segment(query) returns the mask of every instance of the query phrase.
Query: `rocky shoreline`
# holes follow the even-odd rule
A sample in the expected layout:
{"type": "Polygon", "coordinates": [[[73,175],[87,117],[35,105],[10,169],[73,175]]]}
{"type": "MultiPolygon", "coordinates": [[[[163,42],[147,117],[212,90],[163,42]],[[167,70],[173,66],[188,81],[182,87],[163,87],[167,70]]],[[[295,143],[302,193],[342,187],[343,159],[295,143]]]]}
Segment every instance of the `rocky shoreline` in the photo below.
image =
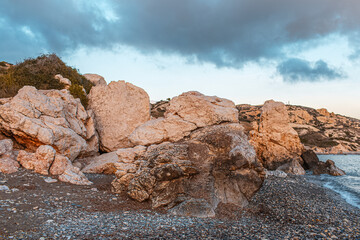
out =
{"type": "Polygon", "coordinates": [[[324,153],[322,152],[318,153],[320,152],[315,152],[317,156],[318,155],[360,155],[360,152],[351,152],[335,153],[324,153]]]}
{"type": "Polygon", "coordinates": [[[250,201],[248,206],[242,210],[235,206],[227,204],[218,207],[215,218],[205,218],[183,217],[171,215],[161,210],[151,210],[150,202],[139,203],[130,199],[124,195],[111,193],[110,186],[113,176],[98,174],[85,174],[95,184],[91,186],[76,186],[61,182],[47,183],[47,177],[23,169],[15,173],[7,175],[0,173],[0,185],[7,186],[9,190],[0,191],[0,213],[2,217],[0,221],[0,239],[139,239],[143,238],[156,239],[294,239],[358,239],[360,235],[360,209],[352,206],[345,202],[337,193],[308,181],[305,176],[299,176],[289,175],[285,178],[269,177],[265,180],[262,187],[250,201]]]}

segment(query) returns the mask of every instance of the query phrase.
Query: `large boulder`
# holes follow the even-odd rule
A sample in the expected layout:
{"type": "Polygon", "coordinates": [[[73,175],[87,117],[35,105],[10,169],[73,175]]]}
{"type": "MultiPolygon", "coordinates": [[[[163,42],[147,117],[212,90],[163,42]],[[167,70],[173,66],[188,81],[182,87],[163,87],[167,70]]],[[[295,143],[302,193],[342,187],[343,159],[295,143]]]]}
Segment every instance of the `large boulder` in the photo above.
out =
{"type": "MultiPolygon", "coordinates": [[[[143,147],[138,153],[131,156],[131,161],[126,160],[122,166],[118,166],[117,177],[112,183],[114,192],[125,192],[132,198],[140,202],[150,199],[153,208],[165,207],[170,208],[177,206],[170,212],[177,214],[205,217],[212,217],[219,203],[232,204],[242,207],[246,205],[248,201],[261,186],[265,176],[264,170],[261,164],[257,159],[254,148],[250,145],[241,125],[233,123],[225,123],[220,125],[204,127],[193,132],[187,139],[173,143],[167,142],[147,147],[145,152],[143,147]]],[[[129,149],[119,152],[130,152],[129,149]]]]}
{"type": "Polygon", "coordinates": [[[335,164],[332,160],[328,160],[325,162],[320,161],[319,159],[313,150],[306,150],[301,156],[304,162],[304,166],[306,170],[307,169],[312,170],[314,175],[324,174],[328,174],[334,176],[341,176],[346,174],[344,171],[339,168],[335,166],[335,164]]]}
{"type": "Polygon", "coordinates": [[[304,150],[304,148],[296,131],[289,125],[289,118],[286,107],[283,103],[270,100],[263,105],[259,124],[254,124],[254,130],[250,131],[251,142],[255,148],[258,156],[266,169],[274,170],[282,165],[290,162],[294,159],[301,160],[300,156],[304,150]]]}
{"type": "Polygon", "coordinates": [[[147,122],[135,129],[133,133],[129,136],[130,142],[134,145],[145,145],[158,144],[165,141],[174,142],[178,141],[189,135],[194,130],[198,128],[226,122],[238,122],[237,116],[238,112],[233,102],[229,100],[216,97],[206,96],[198,92],[186,92],[176,97],[175,97],[168,102],[164,102],[163,107],[160,111],[162,117],[155,118],[147,122]]]}
{"type": "Polygon", "coordinates": [[[20,144],[24,146],[30,151],[35,151],[40,145],[51,145],[57,152],[66,156],[71,160],[73,160],[80,155],[90,155],[98,152],[98,140],[94,130],[94,121],[81,104],[79,99],[74,99],[72,95],[66,90],[39,90],[30,86],[26,86],[19,90],[18,94],[10,100],[5,102],[5,104],[0,105],[0,130],[5,134],[11,136],[20,144]]]}
{"type": "Polygon", "coordinates": [[[162,118],[162,117],[155,119],[149,121],[135,129],[135,131],[131,134],[129,138],[131,142],[135,145],[148,145],[161,143],[165,141],[169,141],[173,142],[177,141],[190,134],[192,130],[196,129],[197,127],[196,125],[190,122],[182,120],[179,116],[171,116],[167,118],[162,118]]]}
{"type": "Polygon", "coordinates": [[[334,162],[331,160],[327,160],[325,163],[320,161],[318,165],[312,169],[314,175],[327,174],[334,176],[341,176],[346,174],[345,171],[341,170],[340,168],[336,167],[334,162]]]}
{"type": "Polygon", "coordinates": [[[191,92],[186,92],[172,99],[171,100],[167,108],[165,113],[165,117],[169,115],[176,115],[180,117],[184,120],[192,123],[199,127],[209,126],[223,122],[238,122],[238,112],[235,105],[232,101],[214,96],[206,96],[198,92],[190,91],[191,92]]]}
{"type": "Polygon", "coordinates": [[[13,151],[13,142],[9,139],[3,139],[5,140],[0,140],[0,172],[5,173],[13,173],[17,171],[19,167],[19,165],[15,159],[15,157],[13,151]]]}
{"type": "Polygon", "coordinates": [[[89,102],[89,107],[94,113],[96,121],[96,128],[99,134],[100,140],[100,147],[102,151],[109,152],[114,151],[120,148],[130,147],[134,145],[127,139],[134,129],[150,119],[150,107],[149,98],[146,92],[140,88],[124,81],[120,81],[116,82],[112,82],[108,85],[99,85],[92,88],[88,96],[89,102]]]}

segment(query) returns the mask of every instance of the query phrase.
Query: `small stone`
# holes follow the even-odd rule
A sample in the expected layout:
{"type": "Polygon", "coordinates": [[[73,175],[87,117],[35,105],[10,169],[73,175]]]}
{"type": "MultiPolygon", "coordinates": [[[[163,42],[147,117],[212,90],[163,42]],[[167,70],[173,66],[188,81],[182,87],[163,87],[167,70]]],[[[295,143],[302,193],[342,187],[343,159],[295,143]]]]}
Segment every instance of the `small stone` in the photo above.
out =
{"type": "Polygon", "coordinates": [[[46,177],[48,178],[44,178],[44,181],[48,183],[54,183],[59,181],[56,179],[50,178],[52,177],[46,177]]]}
{"type": "Polygon", "coordinates": [[[4,185],[0,185],[0,191],[6,191],[10,190],[8,186],[4,185]]]}

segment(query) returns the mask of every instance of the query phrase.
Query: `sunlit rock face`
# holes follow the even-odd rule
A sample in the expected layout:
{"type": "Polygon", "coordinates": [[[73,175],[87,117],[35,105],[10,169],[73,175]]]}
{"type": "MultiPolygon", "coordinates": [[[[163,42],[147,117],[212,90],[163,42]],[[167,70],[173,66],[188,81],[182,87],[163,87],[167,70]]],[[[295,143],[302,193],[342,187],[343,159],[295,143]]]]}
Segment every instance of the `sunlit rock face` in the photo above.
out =
{"type": "Polygon", "coordinates": [[[135,130],[135,128],[150,120],[150,106],[148,94],[142,89],[124,81],[120,81],[116,82],[112,82],[108,85],[99,85],[92,88],[88,96],[89,102],[89,109],[93,110],[96,122],[96,128],[98,132],[100,140],[100,147],[102,151],[109,152],[117,150],[119,148],[130,147],[134,145],[128,140],[128,136],[135,130]]]}
{"type": "Polygon", "coordinates": [[[257,155],[267,169],[274,170],[282,165],[290,162],[294,159],[302,163],[300,157],[304,149],[302,144],[296,131],[290,126],[288,114],[286,107],[283,103],[272,100],[265,102],[261,110],[261,116],[258,124],[254,123],[254,130],[250,131],[250,141],[255,148],[257,155]]]}
{"type": "Polygon", "coordinates": [[[134,145],[146,145],[157,144],[166,141],[175,142],[187,136],[189,136],[192,131],[200,127],[215,125],[224,122],[238,122],[238,112],[235,105],[232,101],[214,96],[206,96],[198,92],[186,92],[172,99],[171,99],[165,108],[159,111],[166,111],[161,115],[165,116],[153,119],[136,128],[129,138],[134,145]]]}
{"type": "Polygon", "coordinates": [[[16,158],[13,152],[13,144],[12,140],[8,139],[5,139],[0,141],[0,172],[10,174],[8,173],[13,173],[18,171],[19,165],[16,160],[16,158]]]}
{"type": "Polygon", "coordinates": [[[66,90],[38,90],[34,87],[26,86],[19,90],[16,96],[0,105],[0,130],[7,135],[12,136],[19,144],[24,146],[30,151],[35,151],[40,145],[50,145],[59,153],[64,155],[72,160],[81,155],[85,156],[95,154],[98,150],[98,141],[92,116],[85,110],[78,99],[74,99],[72,95],[66,90]]]}

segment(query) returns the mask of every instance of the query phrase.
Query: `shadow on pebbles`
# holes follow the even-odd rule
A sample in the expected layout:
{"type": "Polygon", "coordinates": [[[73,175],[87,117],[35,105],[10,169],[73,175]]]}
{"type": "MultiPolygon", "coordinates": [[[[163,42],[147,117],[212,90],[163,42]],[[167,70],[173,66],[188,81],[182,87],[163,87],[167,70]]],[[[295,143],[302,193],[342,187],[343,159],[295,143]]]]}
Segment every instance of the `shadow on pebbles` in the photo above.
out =
{"type": "Polygon", "coordinates": [[[110,175],[87,174],[88,179],[95,184],[90,186],[78,186],[60,182],[48,183],[49,178],[23,169],[16,173],[6,175],[0,173],[0,239],[150,239],[284,239],[360,239],[360,210],[346,203],[339,195],[334,192],[307,181],[305,177],[295,176],[290,176],[284,179],[272,177],[266,179],[262,188],[255,195],[245,209],[241,210],[235,206],[224,204],[218,206],[215,218],[197,218],[174,216],[160,210],[152,211],[149,202],[139,203],[130,199],[125,196],[112,194],[110,190],[110,184],[114,177],[110,175]]]}

